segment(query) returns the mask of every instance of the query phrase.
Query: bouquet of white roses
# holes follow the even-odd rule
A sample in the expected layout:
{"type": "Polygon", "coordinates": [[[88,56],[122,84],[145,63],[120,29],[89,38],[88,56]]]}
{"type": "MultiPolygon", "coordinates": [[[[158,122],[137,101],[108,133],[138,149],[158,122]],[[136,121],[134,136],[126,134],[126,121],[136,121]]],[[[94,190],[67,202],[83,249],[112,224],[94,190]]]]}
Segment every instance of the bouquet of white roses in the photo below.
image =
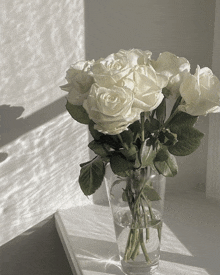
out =
{"type": "Polygon", "coordinates": [[[101,185],[105,172],[105,163],[110,162],[113,172],[121,176],[126,176],[132,170],[149,165],[165,176],[174,176],[177,172],[177,166],[174,155],[181,156],[190,154],[198,148],[203,134],[193,127],[199,115],[206,115],[212,112],[220,112],[220,82],[208,67],[202,69],[198,66],[194,75],[190,74],[190,63],[184,58],[180,58],[168,52],[161,53],[156,61],[151,59],[151,52],[134,49],[128,51],[122,50],[105,58],[97,60],[78,62],[70,67],[66,75],[67,84],[60,87],[68,93],[66,108],[72,117],[80,123],[87,124],[94,139],[88,146],[99,156],[91,161],[83,164],[79,180],[80,185],[85,195],[91,195],[101,185]],[[167,120],[166,119],[166,104],[169,100],[175,102],[167,120]]]}
{"type": "MultiPolygon", "coordinates": [[[[60,87],[68,93],[66,108],[72,117],[80,123],[87,124],[94,140],[89,143],[89,148],[95,152],[96,157],[92,160],[82,164],[79,179],[80,186],[85,195],[91,195],[99,188],[105,175],[105,166],[109,163],[114,174],[125,178],[142,172],[149,167],[166,177],[171,177],[177,174],[178,168],[175,156],[184,156],[192,153],[198,148],[203,134],[198,130],[194,126],[199,116],[220,111],[220,82],[210,69],[197,67],[195,74],[190,74],[190,64],[186,59],[167,52],[161,53],[157,60],[151,60],[151,51],[142,51],[137,49],[127,50],[121,50],[117,53],[98,60],[84,61],[78,62],[69,68],[66,75],[67,84],[60,87]],[[172,106],[170,113],[166,107],[169,102],[172,106]]],[[[130,202],[130,208],[135,218],[135,209],[140,210],[142,205],[140,198],[147,203],[159,199],[157,195],[149,184],[141,180],[140,186],[126,187],[124,199],[130,202]]],[[[128,245],[125,255],[127,259],[131,249],[135,248],[137,242],[133,240],[133,243],[128,245]]],[[[148,254],[144,252],[147,260],[148,262],[148,254]]]]}

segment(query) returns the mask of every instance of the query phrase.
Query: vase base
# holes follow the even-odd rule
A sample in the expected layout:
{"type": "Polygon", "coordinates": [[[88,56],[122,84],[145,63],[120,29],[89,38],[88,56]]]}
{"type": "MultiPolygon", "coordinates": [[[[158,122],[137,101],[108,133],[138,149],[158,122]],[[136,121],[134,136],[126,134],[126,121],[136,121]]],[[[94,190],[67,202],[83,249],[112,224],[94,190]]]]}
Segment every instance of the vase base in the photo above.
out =
{"type": "Polygon", "coordinates": [[[142,264],[144,265],[140,264],[126,263],[123,261],[121,261],[122,270],[124,274],[129,275],[150,275],[155,274],[159,266],[159,261],[156,262],[150,265],[142,264]]]}

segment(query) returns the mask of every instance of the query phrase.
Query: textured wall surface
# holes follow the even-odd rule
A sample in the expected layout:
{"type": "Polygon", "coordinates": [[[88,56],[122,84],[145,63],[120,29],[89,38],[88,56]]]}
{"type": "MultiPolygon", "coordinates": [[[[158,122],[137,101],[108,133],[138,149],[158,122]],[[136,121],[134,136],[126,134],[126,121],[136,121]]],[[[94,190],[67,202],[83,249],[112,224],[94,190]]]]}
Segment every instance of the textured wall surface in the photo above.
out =
{"type": "Polygon", "coordinates": [[[79,171],[79,163],[89,159],[89,155],[86,145],[88,141],[87,128],[73,121],[65,109],[65,93],[60,90],[59,86],[65,83],[65,73],[70,64],[84,57],[84,16],[83,1],[79,0],[63,1],[27,1],[17,0],[13,1],[1,0],[1,24],[3,36],[0,41],[1,45],[0,71],[1,75],[0,87],[1,92],[0,107],[1,116],[0,167],[1,172],[0,181],[0,243],[6,242],[53,213],[59,208],[64,208],[76,205],[89,203],[88,199],[84,197],[78,187],[77,178],[79,171]]]}

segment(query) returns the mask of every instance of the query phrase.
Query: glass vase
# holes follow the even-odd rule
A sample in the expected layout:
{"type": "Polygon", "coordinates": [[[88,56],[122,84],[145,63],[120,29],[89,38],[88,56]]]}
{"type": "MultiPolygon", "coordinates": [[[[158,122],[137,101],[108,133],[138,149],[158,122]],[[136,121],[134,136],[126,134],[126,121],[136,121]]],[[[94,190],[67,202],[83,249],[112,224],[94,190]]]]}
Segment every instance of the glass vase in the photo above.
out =
{"type": "Polygon", "coordinates": [[[119,177],[112,172],[110,166],[107,166],[105,180],[108,198],[112,212],[115,231],[122,271],[126,274],[143,275],[154,274],[158,268],[160,256],[160,248],[164,199],[165,187],[166,179],[161,175],[159,175],[150,168],[139,169],[138,171],[131,171],[131,175],[127,177],[119,177]]]}

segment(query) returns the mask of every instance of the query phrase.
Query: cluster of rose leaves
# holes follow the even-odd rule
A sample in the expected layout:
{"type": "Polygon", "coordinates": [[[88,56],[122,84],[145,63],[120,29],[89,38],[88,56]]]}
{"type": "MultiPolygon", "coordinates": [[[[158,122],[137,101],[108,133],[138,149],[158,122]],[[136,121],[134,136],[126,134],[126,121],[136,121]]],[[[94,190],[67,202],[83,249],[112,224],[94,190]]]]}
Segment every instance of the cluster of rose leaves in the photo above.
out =
{"type": "Polygon", "coordinates": [[[128,51],[122,50],[105,58],[89,61],[80,61],[70,67],[66,75],[67,84],[60,87],[68,93],[66,108],[72,117],[80,123],[88,124],[90,132],[94,139],[89,145],[90,149],[94,151],[97,156],[93,160],[82,164],[79,179],[80,186],[85,195],[91,195],[101,186],[105,173],[105,165],[109,162],[114,173],[122,177],[127,177],[136,169],[144,168],[150,166],[155,170],[167,177],[176,175],[178,168],[174,155],[183,156],[190,154],[197,149],[203,136],[194,126],[197,120],[198,116],[210,113],[220,112],[220,82],[210,69],[206,67],[201,69],[198,65],[194,76],[190,72],[190,62],[185,59],[168,52],[161,53],[156,61],[151,59],[152,52],[133,49],[128,51]],[[167,105],[172,105],[172,109],[167,119],[167,105]]]}

